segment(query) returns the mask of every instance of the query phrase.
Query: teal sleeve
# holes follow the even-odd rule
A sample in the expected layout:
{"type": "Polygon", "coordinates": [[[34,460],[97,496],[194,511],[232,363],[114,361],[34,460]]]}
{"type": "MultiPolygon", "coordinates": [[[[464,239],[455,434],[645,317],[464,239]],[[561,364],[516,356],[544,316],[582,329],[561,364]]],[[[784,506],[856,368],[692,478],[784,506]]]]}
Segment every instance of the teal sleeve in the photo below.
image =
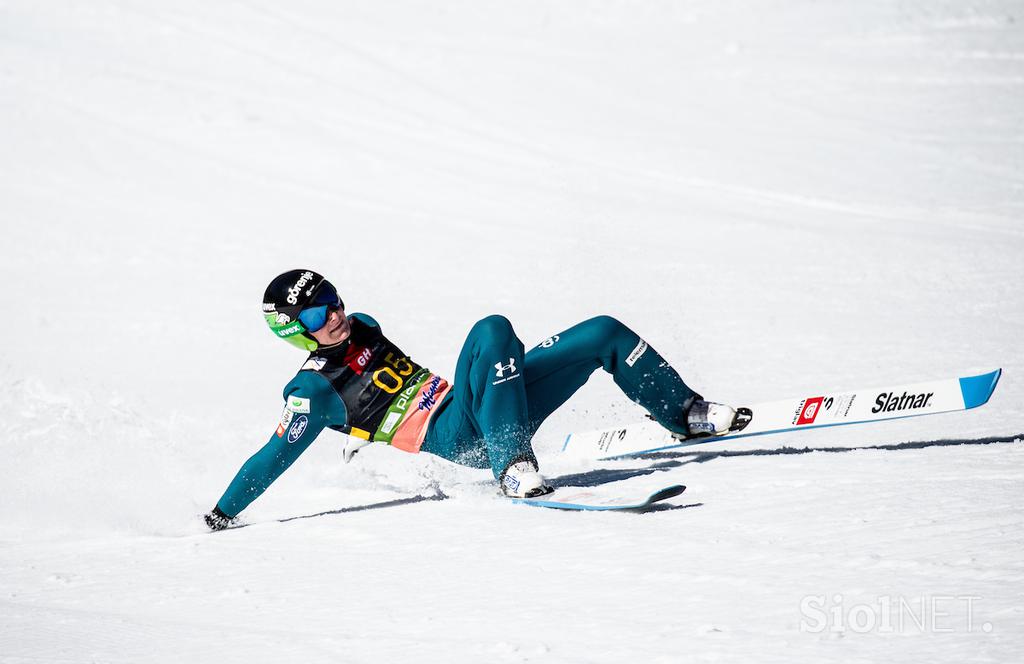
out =
{"type": "Polygon", "coordinates": [[[228,517],[236,516],[265,491],[309,446],[325,427],[345,425],[347,415],[344,404],[325,378],[312,371],[301,371],[285,388],[284,394],[286,401],[280,425],[265,445],[244,463],[216,505],[228,517]]]}

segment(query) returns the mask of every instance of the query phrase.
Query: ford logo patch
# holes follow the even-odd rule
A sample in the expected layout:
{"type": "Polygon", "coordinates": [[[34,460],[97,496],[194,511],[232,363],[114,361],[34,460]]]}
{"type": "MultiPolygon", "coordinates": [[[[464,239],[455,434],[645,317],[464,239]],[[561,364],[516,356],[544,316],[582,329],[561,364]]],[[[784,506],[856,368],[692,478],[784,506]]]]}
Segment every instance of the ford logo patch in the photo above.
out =
{"type": "Polygon", "coordinates": [[[287,436],[288,443],[294,443],[301,437],[307,427],[308,421],[307,417],[303,415],[299,417],[293,422],[288,431],[288,438],[287,436]]]}

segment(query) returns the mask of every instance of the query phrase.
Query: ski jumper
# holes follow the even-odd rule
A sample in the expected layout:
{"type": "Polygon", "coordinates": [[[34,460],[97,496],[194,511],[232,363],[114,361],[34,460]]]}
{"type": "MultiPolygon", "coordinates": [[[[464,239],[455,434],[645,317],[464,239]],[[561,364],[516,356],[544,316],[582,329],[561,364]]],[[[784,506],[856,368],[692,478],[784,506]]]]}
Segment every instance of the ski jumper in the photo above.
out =
{"type": "Polygon", "coordinates": [[[426,451],[459,464],[491,469],[496,479],[509,464],[522,459],[538,463],[530,441],[542,422],[581,387],[598,367],[603,368],[630,399],[647,409],[655,420],[673,432],[686,433],[685,410],[696,396],[669,364],[632,330],[610,316],[597,316],[551,337],[526,353],[507,318],[492,314],[473,325],[459,356],[452,384],[412,361],[382,334],[377,321],[365,314],[349,315],[352,333],[344,343],[315,350],[284,389],[285,406],[279,426],[268,442],[242,466],[216,506],[231,518],[242,511],[288,468],[326,427],[411,452],[426,451]]]}

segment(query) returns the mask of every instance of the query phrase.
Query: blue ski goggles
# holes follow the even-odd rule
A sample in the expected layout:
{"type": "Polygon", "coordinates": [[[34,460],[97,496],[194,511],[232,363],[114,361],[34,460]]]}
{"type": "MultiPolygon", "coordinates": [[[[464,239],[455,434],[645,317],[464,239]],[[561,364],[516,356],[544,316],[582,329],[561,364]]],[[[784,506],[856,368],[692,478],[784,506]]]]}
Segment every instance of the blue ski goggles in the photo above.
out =
{"type": "Polygon", "coordinates": [[[325,280],[319,285],[304,309],[299,312],[297,318],[307,332],[316,332],[325,326],[329,315],[331,311],[344,309],[344,304],[333,285],[325,280]]]}

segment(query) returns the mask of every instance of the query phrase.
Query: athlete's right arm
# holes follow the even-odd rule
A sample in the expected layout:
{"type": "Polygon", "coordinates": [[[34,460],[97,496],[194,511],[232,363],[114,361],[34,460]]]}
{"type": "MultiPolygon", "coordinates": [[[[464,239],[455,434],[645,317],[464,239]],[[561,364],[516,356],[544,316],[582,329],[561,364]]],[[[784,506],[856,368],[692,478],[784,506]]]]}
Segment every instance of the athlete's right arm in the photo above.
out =
{"type": "Polygon", "coordinates": [[[325,378],[314,372],[302,371],[285,389],[286,402],[280,425],[265,445],[244,463],[213,510],[206,518],[207,524],[216,529],[226,527],[232,519],[263,493],[309,446],[327,425],[345,425],[346,415],[344,404],[325,378]]]}

